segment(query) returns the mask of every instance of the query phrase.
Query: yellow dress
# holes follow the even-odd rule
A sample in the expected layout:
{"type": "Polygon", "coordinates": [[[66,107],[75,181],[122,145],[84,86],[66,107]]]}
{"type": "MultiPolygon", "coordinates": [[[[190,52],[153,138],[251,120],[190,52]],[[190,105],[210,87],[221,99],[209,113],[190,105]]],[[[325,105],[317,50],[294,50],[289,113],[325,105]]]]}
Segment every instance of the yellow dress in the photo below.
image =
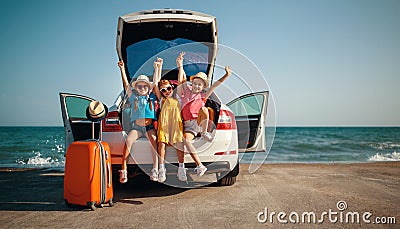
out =
{"type": "Polygon", "coordinates": [[[164,143],[171,145],[182,142],[183,140],[183,125],[181,115],[180,104],[176,98],[168,97],[170,98],[163,98],[162,101],[161,109],[158,120],[158,127],[157,131],[158,141],[164,143]]]}

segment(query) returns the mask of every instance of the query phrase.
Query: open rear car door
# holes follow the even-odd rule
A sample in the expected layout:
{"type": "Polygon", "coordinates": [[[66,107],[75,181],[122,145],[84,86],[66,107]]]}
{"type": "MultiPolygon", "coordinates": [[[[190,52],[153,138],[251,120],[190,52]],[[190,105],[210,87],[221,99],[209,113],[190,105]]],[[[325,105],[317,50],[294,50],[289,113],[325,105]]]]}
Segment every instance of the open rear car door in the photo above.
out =
{"type": "Polygon", "coordinates": [[[255,152],[266,151],[265,127],[267,110],[269,91],[263,91],[261,92],[257,92],[244,95],[228,103],[227,105],[232,111],[234,113],[237,125],[238,136],[239,152],[255,152]]]}
{"type": "MultiPolygon", "coordinates": [[[[65,149],[67,149],[70,144],[75,141],[83,140],[92,139],[92,122],[86,118],[86,110],[90,102],[95,100],[85,96],[74,94],[64,93],[60,93],[60,100],[62,116],[64,125],[65,137],[65,149]]],[[[99,138],[100,123],[95,123],[95,139],[99,138]]]]}

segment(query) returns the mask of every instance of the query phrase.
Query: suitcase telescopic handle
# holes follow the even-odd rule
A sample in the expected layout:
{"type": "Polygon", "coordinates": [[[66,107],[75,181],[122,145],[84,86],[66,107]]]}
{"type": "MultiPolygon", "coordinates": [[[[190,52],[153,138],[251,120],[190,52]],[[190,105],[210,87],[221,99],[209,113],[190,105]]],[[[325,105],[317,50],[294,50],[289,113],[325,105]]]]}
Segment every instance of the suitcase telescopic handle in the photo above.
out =
{"type": "Polygon", "coordinates": [[[102,128],[102,124],[103,120],[101,120],[100,123],[100,127],[99,140],[102,141],[102,133],[103,135],[102,130],[103,132],[102,128]]]}
{"type": "MultiPolygon", "coordinates": [[[[95,122],[92,122],[92,139],[95,139],[95,122]]],[[[102,124],[103,120],[101,120],[100,123],[100,127],[99,140],[102,141],[102,124]]]]}
{"type": "Polygon", "coordinates": [[[95,133],[94,135],[95,130],[95,126],[93,121],[92,124],[92,139],[94,139],[94,138],[95,133]]]}
{"type": "Polygon", "coordinates": [[[112,178],[111,177],[112,175],[110,162],[108,162],[107,165],[108,174],[107,179],[108,177],[108,183],[107,181],[108,185],[108,188],[112,187],[111,186],[111,180],[112,178]]]}

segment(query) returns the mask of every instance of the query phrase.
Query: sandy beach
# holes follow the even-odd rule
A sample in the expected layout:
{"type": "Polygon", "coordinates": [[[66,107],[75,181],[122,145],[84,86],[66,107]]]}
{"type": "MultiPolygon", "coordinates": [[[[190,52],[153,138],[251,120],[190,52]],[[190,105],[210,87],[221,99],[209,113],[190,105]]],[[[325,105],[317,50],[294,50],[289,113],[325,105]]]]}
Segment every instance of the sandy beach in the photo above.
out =
{"type": "Polygon", "coordinates": [[[226,228],[309,227],[338,228],[370,227],[375,228],[398,228],[400,223],[400,162],[383,162],[377,163],[342,164],[264,164],[254,175],[247,172],[248,165],[242,164],[236,185],[228,187],[219,187],[212,185],[195,189],[179,189],[148,181],[146,177],[138,177],[125,185],[115,185],[114,195],[116,203],[114,207],[105,206],[95,211],[77,208],[67,209],[63,199],[63,172],[47,169],[0,169],[0,228],[7,228],[136,228],[226,228]],[[359,223],[352,222],[352,218],[357,219],[356,212],[359,216],[359,223]],[[377,224],[385,220],[386,224],[377,224]],[[397,224],[392,224],[395,218],[397,224]]]}

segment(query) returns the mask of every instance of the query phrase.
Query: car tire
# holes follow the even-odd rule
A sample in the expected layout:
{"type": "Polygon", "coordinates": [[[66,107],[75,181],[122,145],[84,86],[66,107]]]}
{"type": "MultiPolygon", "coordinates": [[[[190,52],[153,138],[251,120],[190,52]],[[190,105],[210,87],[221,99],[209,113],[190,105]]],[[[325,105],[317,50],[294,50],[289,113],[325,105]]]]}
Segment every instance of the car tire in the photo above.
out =
{"type": "Polygon", "coordinates": [[[236,183],[236,177],[224,177],[219,180],[218,181],[218,185],[223,186],[230,186],[236,183]]]}
{"type": "Polygon", "coordinates": [[[239,160],[236,165],[232,171],[231,171],[223,177],[219,179],[218,178],[217,184],[220,186],[230,186],[236,183],[236,178],[239,173],[239,160]]]}

